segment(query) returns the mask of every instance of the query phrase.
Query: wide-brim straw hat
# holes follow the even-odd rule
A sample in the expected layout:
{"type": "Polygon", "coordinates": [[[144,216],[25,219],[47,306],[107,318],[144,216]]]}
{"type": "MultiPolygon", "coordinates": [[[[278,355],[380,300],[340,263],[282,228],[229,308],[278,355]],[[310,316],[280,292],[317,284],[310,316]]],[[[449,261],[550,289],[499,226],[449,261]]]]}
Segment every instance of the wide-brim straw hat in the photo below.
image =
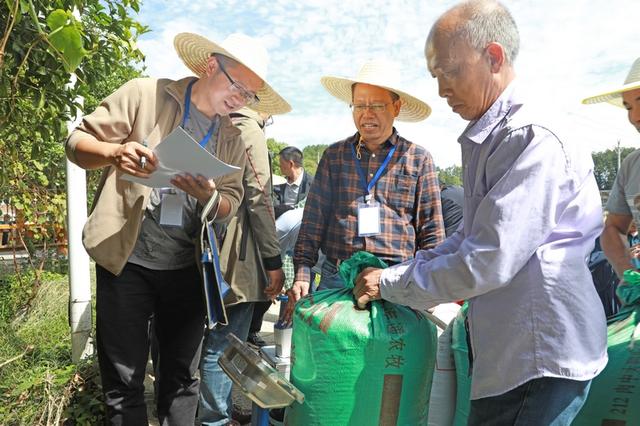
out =
{"type": "Polygon", "coordinates": [[[622,99],[622,93],[633,90],[640,89],[640,57],[634,61],[634,62],[624,82],[623,86],[610,90],[598,95],[587,98],[581,101],[584,104],[592,104],[604,102],[607,102],[619,107],[624,107],[622,99]]]}
{"type": "Polygon", "coordinates": [[[264,85],[256,94],[260,101],[248,107],[254,110],[272,115],[286,113],[292,110],[290,106],[267,82],[268,55],[266,50],[258,40],[243,34],[236,33],[229,36],[220,44],[213,42],[202,36],[191,33],[179,33],[174,40],[174,45],[178,55],[187,67],[199,77],[206,75],[208,58],[213,54],[220,54],[230,58],[242,64],[253,72],[264,81],[264,85]]]}
{"type": "Polygon", "coordinates": [[[400,72],[398,67],[392,61],[381,59],[367,61],[361,68],[356,77],[351,78],[335,76],[325,76],[321,78],[321,83],[329,93],[344,102],[352,104],[352,86],[357,83],[362,83],[380,87],[395,93],[399,96],[402,104],[397,120],[409,122],[417,122],[425,119],[431,114],[431,109],[427,103],[415,97],[400,89],[400,72]]]}

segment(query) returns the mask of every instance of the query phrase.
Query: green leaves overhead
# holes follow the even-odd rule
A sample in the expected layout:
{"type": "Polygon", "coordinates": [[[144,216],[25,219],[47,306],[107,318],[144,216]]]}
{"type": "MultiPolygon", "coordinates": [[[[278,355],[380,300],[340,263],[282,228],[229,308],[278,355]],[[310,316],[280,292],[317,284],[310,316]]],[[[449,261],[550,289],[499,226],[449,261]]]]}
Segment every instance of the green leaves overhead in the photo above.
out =
{"type": "Polygon", "coordinates": [[[56,9],[47,18],[46,22],[51,31],[48,36],[50,44],[62,54],[63,62],[65,69],[70,73],[74,71],[80,64],[86,53],[83,47],[81,26],[75,19],[71,13],[60,9],[56,9]]]}
{"type": "Polygon", "coordinates": [[[148,29],[136,21],[133,16],[140,4],[139,0],[0,0],[0,156],[2,163],[0,170],[0,200],[8,200],[26,222],[38,223],[36,239],[48,239],[58,234],[65,222],[66,190],[64,144],[67,134],[66,123],[76,115],[78,97],[84,97],[86,108],[94,108],[99,101],[128,79],[139,76],[143,55],[136,47],[136,38],[148,29]],[[68,85],[72,71],[78,78],[75,86],[68,85]]]}

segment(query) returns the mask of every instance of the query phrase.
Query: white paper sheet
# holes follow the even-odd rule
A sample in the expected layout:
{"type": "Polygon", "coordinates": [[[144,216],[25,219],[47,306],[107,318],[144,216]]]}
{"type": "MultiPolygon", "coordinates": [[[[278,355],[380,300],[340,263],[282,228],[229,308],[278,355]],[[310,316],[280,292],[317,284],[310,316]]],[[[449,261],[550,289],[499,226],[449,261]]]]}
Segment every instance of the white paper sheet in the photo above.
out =
{"type": "Polygon", "coordinates": [[[187,133],[180,126],[174,130],[159,144],[155,147],[154,151],[159,160],[159,167],[146,179],[125,174],[120,178],[154,188],[173,187],[170,181],[176,174],[188,173],[193,176],[202,175],[209,179],[225,175],[239,170],[239,168],[225,163],[218,159],[202,147],[187,133]]]}

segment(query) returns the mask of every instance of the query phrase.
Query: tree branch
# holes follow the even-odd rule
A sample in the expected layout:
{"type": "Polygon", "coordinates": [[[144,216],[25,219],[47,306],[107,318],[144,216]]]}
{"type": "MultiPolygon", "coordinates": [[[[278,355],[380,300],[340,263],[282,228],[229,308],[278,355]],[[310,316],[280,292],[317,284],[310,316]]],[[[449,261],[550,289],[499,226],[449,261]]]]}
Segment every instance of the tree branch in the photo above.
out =
{"type": "Polygon", "coordinates": [[[2,40],[0,43],[0,70],[3,68],[5,52],[5,49],[10,35],[16,20],[18,7],[19,7],[19,0],[16,0],[11,17],[7,22],[2,40]]]}
{"type": "Polygon", "coordinates": [[[30,54],[32,50],[42,39],[40,37],[33,41],[33,42],[29,47],[23,59],[17,69],[13,80],[12,85],[14,93],[17,92],[17,84],[21,69],[24,67],[30,54]]]}
{"type": "Polygon", "coordinates": [[[29,353],[33,351],[34,347],[32,345],[28,345],[30,346],[27,346],[23,353],[20,354],[4,361],[0,364],[0,369],[13,362],[23,357],[29,353]]]}

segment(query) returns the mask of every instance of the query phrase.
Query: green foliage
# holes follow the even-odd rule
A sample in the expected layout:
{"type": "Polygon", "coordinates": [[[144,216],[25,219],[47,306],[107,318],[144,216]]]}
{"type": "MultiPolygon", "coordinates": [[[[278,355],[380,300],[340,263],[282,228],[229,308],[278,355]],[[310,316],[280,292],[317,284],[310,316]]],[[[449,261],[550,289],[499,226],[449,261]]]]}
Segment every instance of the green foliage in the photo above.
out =
{"type": "MultiPolygon", "coordinates": [[[[72,417],[75,424],[101,424],[103,416],[99,389],[93,380],[98,369],[92,361],[78,365],[72,364],[68,318],[67,279],[54,279],[42,271],[50,257],[52,243],[65,241],[65,215],[66,203],[65,160],[63,142],[67,135],[66,124],[76,113],[78,97],[84,97],[86,109],[93,109],[99,101],[125,81],[140,74],[134,66],[144,58],[135,43],[138,36],[148,30],[129,16],[139,8],[140,0],[0,0],[0,134],[0,199],[8,201],[16,211],[17,237],[14,241],[18,247],[28,249],[27,268],[16,262],[15,275],[9,276],[0,271],[0,364],[8,363],[0,368],[0,419],[2,424],[58,424],[66,416],[72,417]],[[77,84],[69,85],[72,71],[77,75],[77,84]],[[74,17],[73,9],[78,9],[80,18],[74,17]]],[[[95,177],[90,175],[90,186],[95,177]]]]}
{"type": "Polygon", "coordinates": [[[278,155],[280,151],[288,146],[285,142],[279,142],[272,138],[267,138],[267,145],[271,161],[271,167],[273,175],[278,175],[282,176],[282,173],[280,169],[279,163],[279,159],[278,155]]]}
{"type": "Polygon", "coordinates": [[[462,177],[462,167],[457,165],[453,165],[443,169],[436,167],[436,170],[438,174],[438,178],[440,183],[450,185],[462,186],[463,182],[462,177]]]}
{"type": "Polygon", "coordinates": [[[319,144],[317,145],[311,145],[307,146],[303,149],[304,165],[305,170],[311,175],[315,175],[317,168],[319,162],[322,155],[329,145],[323,144],[319,144]]]}
{"type": "Polygon", "coordinates": [[[50,45],[61,54],[61,58],[66,71],[70,73],[74,71],[80,64],[87,52],[83,49],[82,34],[82,26],[76,20],[71,11],[57,9],[50,13],[46,20],[47,25],[50,31],[48,38],[50,45]]]}
{"type": "Polygon", "coordinates": [[[5,322],[4,315],[0,323],[0,365],[5,364],[0,370],[0,416],[2,424],[13,425],[60,424],[66,419],[73,419],[73,424],[84,425],[102,424],[104,418],[101,391],[97,383],[97,362],[92,358],[75,365],[70,360],[71,348],[67,311],[69,294],[66,275],[43,274],[41,288],[33,302],[33,307],[27,314],[19,308],[31,285],[27,280],[8,276],[0,287],[0,300],[3,304],[3,312],[19,313],[17,317],[5,322]],[[22,280],[24,288],[18,288],[22,280]]]}
{"type": "MultiPolygon", "coordinates": [[[[592,157],[594,162],[594,172],[597,183],[600,190],[611,190],[618,170],[618,151],[615,149],[608,149],[608,150],[592,153],[592,157]]],[[[620,162],[629,154],[634,151],[634,148],[622,147],[620,150],[620,162]]]]}
{"type": "Polygon", "coordinates": [[[2,276],[2,280],[0,280],[0,325],[5,324],[9,324],[11,320],[15,317],[19,309],[23,307],[29,300],[31,290],[31,286],[24,284],[30,282],[30,277],[25,277],[26,280],[18,279],[18,276],[6,274],[2,276]]]}
{"type": "MultiPolygon", "coordinates": [[[[79,106],[76,100],[81,96],[94,103],[93,97],[105,95],[101,88],[115,90],[114,84],[135,71],[131,65],[144,59],[135,46],[137,36],[148,30],[128,15],[139,9],[139,0],[5,0],[0,3],[0,14],[2,18],[0,41],[0,193],[0,199],[8,200],[17,211],[18,238],[15,245],[29,249],[30,259],[29,267],[39,269],[44,265],[43,259],[34,259],[36,252],[32,249],[66,241],[65,228],[66,189],[64,148],[62,142],[67,136],[66,124],[79,106]],[[78,76],[75,86],[69,85],[72,70],[78,76]],[[73,9],[78,9],[80,19],[74,16],[73,9]]],[[[49,250],[38,250],[38,254],[46,254],[49,250]]]]}

